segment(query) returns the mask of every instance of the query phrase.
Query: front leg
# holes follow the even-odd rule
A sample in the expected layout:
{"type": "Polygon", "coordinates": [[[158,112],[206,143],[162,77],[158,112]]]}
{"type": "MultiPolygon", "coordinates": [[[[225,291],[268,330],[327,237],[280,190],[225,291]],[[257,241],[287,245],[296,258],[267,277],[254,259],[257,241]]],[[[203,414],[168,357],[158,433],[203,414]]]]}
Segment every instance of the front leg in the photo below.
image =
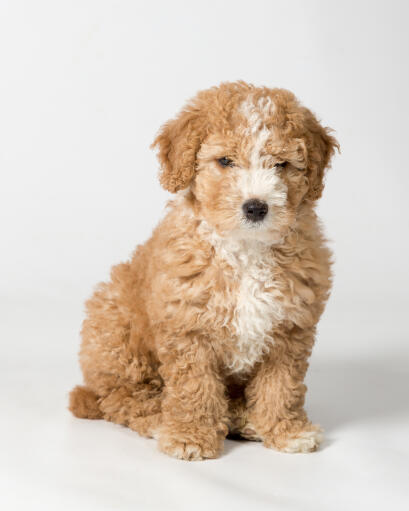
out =
{"type": "Polygon", "coordinates": [[[196,335],[192,335],[171,342],[162,353],[162,364],[160,372],[165,384],[165,390],[162,406],[162,425],[159,432],[159,448],[164,452],[174,457],[187,460],[197,460],[205,458],[215,458],[220,454],[223,448],[223,443],[228,431],[227,425],[227,401],[225,395],[225,387],[218,373],[215,354],[207,340],[196,335]]]}
{"type": "Polygon", "coordinates": [[[308,365],[308,360],[314,340],[314,329],[303,329],[296,326],[280,330],[274,333],[275,345],[267,359],[260,366],[258,370],[246,389],[247,411],[247,423],[243,430],[243,436],[253,439],[263,440],[265,446],[273,448],[286,452],[310,452],[316,450],[323,438],[322,431],[319,426],[311,424],[303,407],[306,388],[303,382],[308,365]]]}

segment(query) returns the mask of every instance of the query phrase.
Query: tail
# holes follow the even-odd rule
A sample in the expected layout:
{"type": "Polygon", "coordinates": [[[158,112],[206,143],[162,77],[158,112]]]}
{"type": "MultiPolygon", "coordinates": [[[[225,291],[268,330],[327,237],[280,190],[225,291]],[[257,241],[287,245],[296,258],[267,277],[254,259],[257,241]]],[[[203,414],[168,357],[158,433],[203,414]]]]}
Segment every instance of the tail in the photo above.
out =
{"type": "Polygon", "coordinates": [[[103,415],[99,407],[97,394],[88,388],[83,386],[77,386],[70,392],[69,399],[69,409],[73,414],[75,416],[79,418],[98,419],[102,419],[103,415]]]}

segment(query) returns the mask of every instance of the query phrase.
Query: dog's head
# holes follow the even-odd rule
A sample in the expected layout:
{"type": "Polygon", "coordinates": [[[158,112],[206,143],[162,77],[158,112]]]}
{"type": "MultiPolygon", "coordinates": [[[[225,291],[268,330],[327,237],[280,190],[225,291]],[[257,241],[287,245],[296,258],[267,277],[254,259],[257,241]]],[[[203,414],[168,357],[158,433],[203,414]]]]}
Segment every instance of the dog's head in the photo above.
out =
{"type": "Polygon", "coordinates": [[[243,82],[229,83],[199,93],[181,112],[177,118],[166,123],[152,145],[160,147],[158,155],[161,165],[160,181],[163,187],[172,192],[188,189],[197,212],[222,235],[232,234],[240,238],[252,238],[269,241],[280,238],[294,222],[302,204],[310,204],[321,196],[325,169],[329,166],[331,157],[338,145],[327,129],[321,126],[313,114],[299,103],[291,92],[281,89],[256,88],[243,82]]]}

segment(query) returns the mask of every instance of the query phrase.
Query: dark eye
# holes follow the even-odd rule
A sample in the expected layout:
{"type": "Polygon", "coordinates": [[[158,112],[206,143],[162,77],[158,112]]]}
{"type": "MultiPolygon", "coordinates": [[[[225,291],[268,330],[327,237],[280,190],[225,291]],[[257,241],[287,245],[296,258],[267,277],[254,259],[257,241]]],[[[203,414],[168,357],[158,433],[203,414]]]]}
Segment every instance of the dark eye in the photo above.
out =
{"type": "Polygon", "coordinates": [[[285,160],[284,162],[278,163],[275,164],[275,167],[281,168],[285,168],[288,164],[287,160],[286,162],[285,160]]]}
{"type": "Polygon", "coordinates": [[[234,164],[232,160],[226,157],[223,157],[217,160],[219,164],[223,167],[230,167],[234,166],[234,164]]]}

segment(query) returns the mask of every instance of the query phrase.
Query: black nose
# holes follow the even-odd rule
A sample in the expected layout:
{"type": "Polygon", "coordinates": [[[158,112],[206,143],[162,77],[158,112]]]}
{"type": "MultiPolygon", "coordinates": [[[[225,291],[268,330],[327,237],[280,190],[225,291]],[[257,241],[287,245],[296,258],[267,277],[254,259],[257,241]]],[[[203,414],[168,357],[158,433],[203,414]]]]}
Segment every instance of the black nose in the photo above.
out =
{"type": "Polygon", "coordinates": [[[268,211],[268,206],[266,202],[256,199],[250,199],[243,204],[242,208],[247,219],[253,222],[261,221],[266,215],[268,211]]]}

